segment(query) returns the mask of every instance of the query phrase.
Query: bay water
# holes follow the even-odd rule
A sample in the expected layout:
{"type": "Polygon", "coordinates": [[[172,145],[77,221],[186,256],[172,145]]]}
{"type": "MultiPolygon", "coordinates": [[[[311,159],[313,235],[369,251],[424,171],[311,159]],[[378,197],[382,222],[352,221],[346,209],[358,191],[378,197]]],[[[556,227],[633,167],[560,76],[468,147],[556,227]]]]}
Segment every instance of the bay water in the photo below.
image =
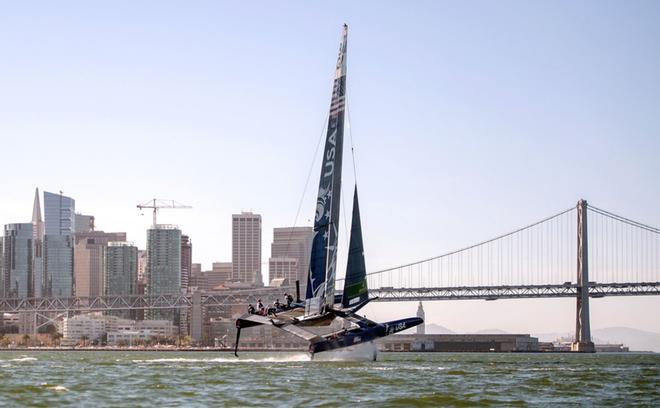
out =
{"type": "Polygon", "coordinates": [[[1,351],[0,356],[0,406],[81,406],[85,407],[196,406],[345,406],[357,404],[364,406],[469,406],[514,405],[518,406],[579,405],[660,406],[660,354],[611,353],[585,354],[448,353],[380,353],[376,362],[337,358],[321,361],[302,353],[244,353],[238,358],[223,352],[63,351],[1,351]]]}

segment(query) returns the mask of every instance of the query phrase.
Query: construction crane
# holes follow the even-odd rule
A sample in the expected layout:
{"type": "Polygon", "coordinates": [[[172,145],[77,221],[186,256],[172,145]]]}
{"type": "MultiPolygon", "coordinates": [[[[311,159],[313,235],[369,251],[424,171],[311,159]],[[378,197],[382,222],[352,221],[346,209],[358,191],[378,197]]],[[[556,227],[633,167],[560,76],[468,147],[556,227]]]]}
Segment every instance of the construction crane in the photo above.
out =
{"type": "Polygon", "coordinates": [[[182,209],[188,209],[193,207],[181,204],[173,200],[158,199],[154,198],[142,204],[138,204],[137,208],[141,210],[145,209],[153,209],[153,226],[155,227],[157,224],[157,216],[158,210],[163,208],[182,209]]]}

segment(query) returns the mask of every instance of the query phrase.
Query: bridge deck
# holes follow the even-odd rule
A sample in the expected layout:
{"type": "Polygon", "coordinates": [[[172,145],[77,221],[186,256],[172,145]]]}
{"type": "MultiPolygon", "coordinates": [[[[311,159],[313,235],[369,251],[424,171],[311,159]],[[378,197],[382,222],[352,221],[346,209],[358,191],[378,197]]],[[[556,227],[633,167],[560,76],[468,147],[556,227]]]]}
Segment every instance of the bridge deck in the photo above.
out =
{"type": "MultiPolygon", "coordinates": [[[[188,308],[192,306],[192,295],[164,295],[158,296],[134,295],[129,296],[78,297],[64,298],[0,299],[0,311],[5,313],[28,312],[46,313],[53,312],[83,312],[121,310],[165,309],[188,308]]],[[[453,287],[423,288],[398,288],[386,287],[370,290],[371,295],[381,302],[482,299],[486,300],[509,299],[577,297],[578,287],[574,284],[548,285],[453,287]]],[[[271,289],[247,290],[203,293],[201,297],[201,306],[212,307],[253,304],[260,298],[268,299],[276,297],[283,291],[293,291],[293,288],[279,288],[275,290],[271,289]]],[[[592,283],[589,288],[589,297],[596,298],[610,296],[637,296],[660,295],[660,282],[641,282],[639,283],[592,283]]]]}

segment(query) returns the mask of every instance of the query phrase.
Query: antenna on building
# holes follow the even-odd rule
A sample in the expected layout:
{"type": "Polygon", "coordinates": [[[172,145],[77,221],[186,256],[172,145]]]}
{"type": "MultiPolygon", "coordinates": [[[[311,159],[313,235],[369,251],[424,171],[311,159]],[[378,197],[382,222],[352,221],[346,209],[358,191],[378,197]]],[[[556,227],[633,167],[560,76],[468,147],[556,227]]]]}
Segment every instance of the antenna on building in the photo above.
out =
{"type": "Polygon", "coordinates": [[[154,198],[142,204],[138,204],[137,208],[141,210],[141,211],[146,208],[150,208],[153,209],[153,226],[155,227],[157,224],[157,216],[158,210],[163,208],[178,209],[189,209],[193,207],[186,205],[177,202],[173,200],[167,200],[154,198]]]}

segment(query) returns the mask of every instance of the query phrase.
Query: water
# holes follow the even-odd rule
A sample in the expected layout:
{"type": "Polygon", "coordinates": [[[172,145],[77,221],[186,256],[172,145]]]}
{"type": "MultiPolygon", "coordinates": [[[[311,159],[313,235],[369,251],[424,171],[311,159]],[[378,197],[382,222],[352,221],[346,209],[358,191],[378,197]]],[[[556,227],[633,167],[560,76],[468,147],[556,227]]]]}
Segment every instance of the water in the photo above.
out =
{"type": "Polygon", "coordinates": [[[591,355],[543,354],[380,353],[377,362],[357,361],[310,361],[306,354],[290,353],[244,353],[239,360],[228,353],[193,352],[41,352],[0,351],[0,406],[148,406],[341,406],[358,403],[368,406],[509,405],[638,405],[660,406],[660,355],[642,354],[601,354],[591,355]]]}

